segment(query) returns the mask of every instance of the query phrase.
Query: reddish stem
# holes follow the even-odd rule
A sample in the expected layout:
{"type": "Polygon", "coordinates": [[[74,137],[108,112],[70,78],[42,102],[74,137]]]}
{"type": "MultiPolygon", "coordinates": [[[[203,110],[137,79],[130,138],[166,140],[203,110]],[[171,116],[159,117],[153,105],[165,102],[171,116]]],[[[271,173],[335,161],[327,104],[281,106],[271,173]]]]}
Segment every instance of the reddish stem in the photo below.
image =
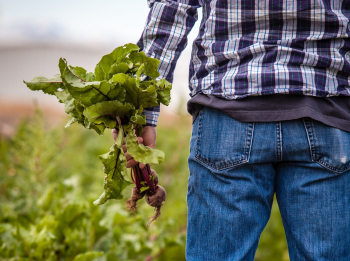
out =
{"type": "Polygon", "coordinates": [[[151,170],[148,164],[146,164],[146,167],[142,169],[137,165],[132,168],[131,173],[131,178],[133,182],[140,193],[140,189],[145,186],[141,183],[145,181],[148,185],[150,189],[151,192],[154,193],[157,184],[155,184],[150,180],[151,174],[151,170]]]}
{"type": "Polygon", "coordinates": [[[145,181],[146,181],[149,186],[152,193],[156,192],[155,191],[155,189],[154,185],[149,178],[150,174],[147,169],[148,168],[143,168],[142,171],[143,176],[145,181]]]}

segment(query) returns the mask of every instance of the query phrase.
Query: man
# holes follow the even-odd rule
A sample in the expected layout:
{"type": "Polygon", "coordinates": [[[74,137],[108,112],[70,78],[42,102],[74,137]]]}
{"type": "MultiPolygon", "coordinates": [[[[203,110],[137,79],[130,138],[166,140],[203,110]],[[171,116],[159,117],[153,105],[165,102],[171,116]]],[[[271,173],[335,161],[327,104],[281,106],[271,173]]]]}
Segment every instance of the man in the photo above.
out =
{"type": "MultiPolygon", "coordinates": [[[[350,97],[350,38],[350,0],[147,0],[151,10],[142,36],[138,44],[145,53],[160,60],[159,73],[171,82],[176,62],[187,42],[187,36],[197,19],[197,8],[204,10],[199,33],[193,44],[189,81],[191,97],[187,107],[194,119],[189,160],[190,175],[188,189],[188,228],[186,252],[187,260],[228,260],[253,260],[261,232],[269,219],[274,193],[277,197],[286,234],[291,260],[350,260],[350,97]]],[[[156,126],[159,108],[146,109],[147,123],[142,136],[144,144],[154,147],[156,139],[156,126]]],[[[133,167],[137,163],[129,157],[128,165],[133,167]]]]}

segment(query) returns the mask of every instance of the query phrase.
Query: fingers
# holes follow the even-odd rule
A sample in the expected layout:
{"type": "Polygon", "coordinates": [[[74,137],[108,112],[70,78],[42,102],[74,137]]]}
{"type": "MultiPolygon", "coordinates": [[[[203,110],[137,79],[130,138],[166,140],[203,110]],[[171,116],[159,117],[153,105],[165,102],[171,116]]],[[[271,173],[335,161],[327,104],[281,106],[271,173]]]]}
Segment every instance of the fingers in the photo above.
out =
{"type": "MultiPolygon", "coordinates": [[[[127,149],[125,143],[124,145],[123,143],[122,148],[127,160],[127,168],[131,168],[135,166],[135,165],[139,163],[138,162],[134,160],[132,156],[131,155],[127,153],[127,149]]],[[[143,144],[143,139],[142,137],[138,137],[138,142],[141,144],[143,144]]],[[[144,168],[144,166],[146,165],[142,164],[144,168]]],[[[140,162],[140,166],[141,168],[141,164],[140,162]]]]}
{"type": "Polygon", "coordinates": [[[146,165],[142,163],[139,163],[139,166],[142,170],[146,165]]]}
{"type": "Polygon", "coordinates": [[[133,159],[132,159],[128,161],[127,162],[127,168],[131,168],[138,164],[138,162],[133,159]]]}
{"type": "MultiPolygon", "coordinates": [[[[127,149],[125,143],[122,145],[123,152],[126,153],[127,153],[127,149]]],[[[143,144],[143,138],[142,137],[138,137],[138,142],[141,144],[143,144]]]]}
{"type": "MultiPolygon", "coordinates": [[[[125,143],[124,145],[123,143],[122,148],[127,160],[127,168],[131,168],[135,166],[135,165],[139,163],[139,166],[141,169],[145,167],[145,164],[140,163],[134,160],[132,156],[131,155],[127,153],[127,149],[125,143]]],[[[115,142],[117,140],[118,136],[118,130],[116,129],[112,129],[111,134],[115,142]]],[[[150,144],[146,144],[146,145],[154,148],[155,146],[155,141],[153,142],[146,142],[150,144]]],[[[138,137],[138,141],[141,145],[142,144],[144,143],[144,139],[142,137],[138,137]]]]}
{"type": "Polygon", "coordinates": [[[138,164],[139,164],[139,166],[142,170],[146,165],[142,163],[140,163],[136,161],[132,158],[133,159],[128,160],[127,163],[127,168],[131,168],[138,164]]]}
{"type": "Polygon", "coordinates": [[[115,142],[118,136],[118,130],[116,129],[112,129],[111,133],[114,140],[115,142]]]}
{"type": "Polygon", "coordinates": [[[156,127],[150,126],[144,126],[141,136],[143,137],[144,141],[144,143],[143,144],[152,148],[155,148],[156,144],[157,131],[156,127]]]}

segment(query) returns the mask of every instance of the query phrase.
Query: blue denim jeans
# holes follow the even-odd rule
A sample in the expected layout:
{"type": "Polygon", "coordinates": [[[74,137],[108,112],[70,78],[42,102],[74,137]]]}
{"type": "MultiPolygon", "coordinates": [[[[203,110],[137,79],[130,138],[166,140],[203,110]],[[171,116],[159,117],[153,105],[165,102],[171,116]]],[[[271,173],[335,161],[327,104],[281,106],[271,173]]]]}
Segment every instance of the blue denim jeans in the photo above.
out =
{"type": "Polygon", "coordinates": [[[261,233],[268,221],[275,192],[280,210],[287,239],[291,260],[323,261],[327,260],[342,261],[350,261],[350,133],[328,126],[308,118],[289,121],[261,123],[242,123],[217,110],[204,107],[194,122],[190,148],[189,164],[190,174],[188,186],[188,221],[186,255],[188,261],[200,261],[213,260],[224,261],[253,260],[261,233]]]}

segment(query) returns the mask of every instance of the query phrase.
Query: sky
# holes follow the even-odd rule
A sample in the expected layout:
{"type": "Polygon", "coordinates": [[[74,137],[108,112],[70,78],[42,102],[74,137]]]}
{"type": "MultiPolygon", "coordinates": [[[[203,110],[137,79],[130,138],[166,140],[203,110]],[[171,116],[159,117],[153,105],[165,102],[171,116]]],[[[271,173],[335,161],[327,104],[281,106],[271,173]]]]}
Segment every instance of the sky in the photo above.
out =
{"type": "MultiPolygon", "coordinates": [[[[149,10],[146,0],[61,0],[57,1],[39,0],[0,0],[0,48],[32,46],[38,44],[47,43],[59,46],[76,46],[73,48],[84,48],[96,50],[109,50],[105,54],[117,47],[130,42],[135,43],[139,40],[145,24],[149,10]]],[[[175,73],[172,95],[173,101],[170,107],[176,108],[182,99],[189,100],[188,81],[188,68],[192,43],[198,33],[199,20],[189,35],[189,43],[180,58],[175,73]]],[[[15,79],[18,87],[13,86],[12,91],[17,90],[16,96],[22,89],[24,74],[15,79]]],[[[11,90],[3,84],[0,88],[0,92],[4,98],[6,94],[10,95],[11,90]]],[[[2,61],[2,67],[13,72],[17,68],[8,68],[6,61],[2,61]]],[[[11,60],[11,54],[6,51],[6,59],[11,60]]],[[[75,64],[87,68],[94,65],[75,64]]],[[[41,70],[38,63],[32,70],[41,70]]],[[[7,74],[8,78],[13,77],[7,74]]]]}
{"type": "Polygon", "coordinates": [[[116,41],[125,42],[133,42],[137,41],[142,31],[149,9],[145,0],[131,0],[133,1],[111,0],[62,0],[58,1],[30,0],[0,0],[0,42],[20,40],[52,40],[91,44],[96,43],[112,43],[116,41]]]}
{"type": "MultiPolygon", "coordinates": [[[[125,0],[65,0],[56,1],[40,0],[0,0],[0,44],[13,43],[23,41],[54,40],[60,42],[70,42],[80,44],[92,45],[97,44],[113,44],[117,42],[123,44],[127,42],[137,42],[142,32],[149,10],[146,0],[133,0],[129,1],[125,0]]],[[[190,34],[190,41],[193,41],[196,33],[190,34]]],[[[199,21],[197,25],[193,30],[198,32],[199,21]]]]}

